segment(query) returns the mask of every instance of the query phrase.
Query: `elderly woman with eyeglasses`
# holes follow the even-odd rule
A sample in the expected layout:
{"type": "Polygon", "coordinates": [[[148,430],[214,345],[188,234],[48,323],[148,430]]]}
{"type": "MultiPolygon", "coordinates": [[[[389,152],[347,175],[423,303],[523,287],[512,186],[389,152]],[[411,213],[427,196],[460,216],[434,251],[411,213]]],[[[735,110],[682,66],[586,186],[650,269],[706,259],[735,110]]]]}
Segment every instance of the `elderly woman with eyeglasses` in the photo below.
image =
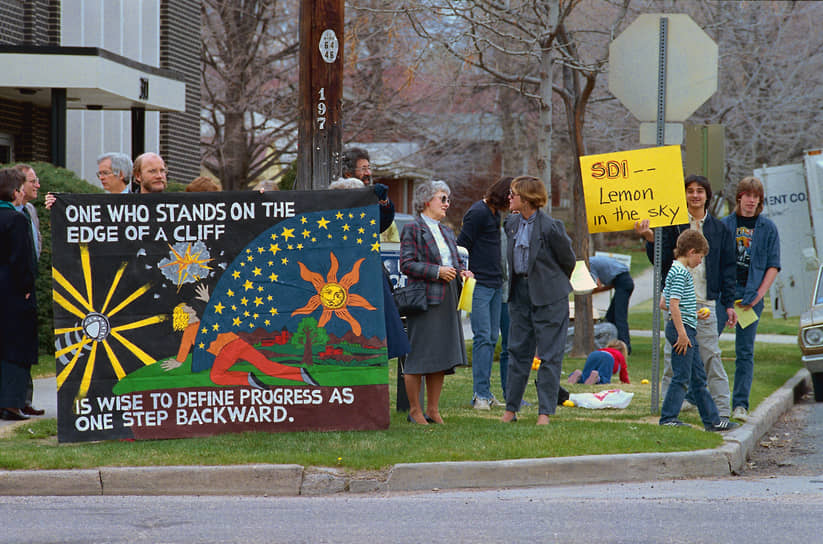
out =
{"type": "Polygon", "coordinates": [[[540,361],[535,384],[538,395],[538,425],[548,424],[556,409],[562,360],[564,355],[569,318],[568,296],[571,291],[570,277],[575,265],[575,255],[562,222],[551,217],[541,210],[548,200],[547,192],[542,181],[532,176],[519,176],[512,181],[509,198],[511,214],[504,225],[507,238],[507,259],[511,273],[509,279],[509,363],[507,379],[506,410],[501,420],[505,422],[515,421],[530,373],[535,352],[540,361]]]}
{"type": "Polygon", "coordinates": [[[450,188],[442,181],[428,181],[417,186],[414,192],[413,203],[417,216],[414,221],[404,226],[401,235],[400,269],[408,278],[409,284],[424,283],[428,310],[407,316],[407,326],[411,349],[404,366],[404,379],[410,406],[409,421],[417,424],[444,423],[438,407],[445,374],[453,374],[456,366],[467,364],[464,338],[457,308],[462,283],[461,278],[474,277],[458,254],[455,237],[451,229],[442,224],[450,203],[450,188]],[[422,379],[426,378],[426,412],[424,412],[419,399],[422,379]]]}

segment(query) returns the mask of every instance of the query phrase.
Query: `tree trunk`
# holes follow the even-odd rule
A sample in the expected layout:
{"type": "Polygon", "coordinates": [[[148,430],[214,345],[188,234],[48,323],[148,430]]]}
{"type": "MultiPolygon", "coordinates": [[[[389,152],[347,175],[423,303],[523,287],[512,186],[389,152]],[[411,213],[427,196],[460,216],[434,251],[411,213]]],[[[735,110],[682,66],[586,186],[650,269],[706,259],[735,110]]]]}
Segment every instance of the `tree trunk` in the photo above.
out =
{"type": "Polygon", "coordinates": [[[311,335],[306,333],[306,340],[304,344],[304,350],[302,359],[302,363],[307,366],[313,365],[313,355],[311,335]]]}
{"type": "MultiPolygon", "coordinates": [[[[538,152],[537,165],[539,176],[547,188],[548,199],[544,211],[550,215],[552,208],[552,197],[551,168],[553,124],[552,120],[553,110],[552,106],[553,88],[553,54],[552,43],[543,43],[539,72],[540,82],[539,92],[540,96],[540,129],[538,133],[538,152]]],[[[559,10],[559,0],[550,0],[550,14],[546,30],[546,34],[552,34],[558,22],[559,10]]]]}
{"type": "Polygon", "coordinates": [[[221,181],[225,190],[233,190],[246,189],[242,185],[245,180],[245,173],[243,166],[246,147],[243,112],[225,112],[225,145],[222,160],[223,169],[221,181]]]}
{"type": "Polygon", "coordinates": [[[551,49],[544,49],[542,54],[540,70],[540,129],[538,133],[538,150],[537,165],[539,176],[545,185],[548,197],[544,211],[550,215],[552,208],[551,165],[552,153],[552,145],[551,147],[553,129],[552,118],[553,111],[552,104],[552,66],[551,49]]]}
{"type": "MultiPolygon", "coordinates": [[[[571,146],[576,159],[585,154],[585,146],[583,132],[585,108],[590,89],[593,85],[592,81],[587,82],[586,90],[581,92],[577,78],[578,74],[566,66],[563,70],[564,101],[571,146]]],[[[583,193],[582,176],[579,160],[574,160],[573,207],[574,226],[573,231],[573,249],[578,260],[584,260],[588,267],[589,237],[583,193]]],[[[575,295],[574,300],[575,311],[573,343],[571,357],[584,357],[593,350],[594,340],[592,310],[592,296],[588,295],[575,295]]]]}

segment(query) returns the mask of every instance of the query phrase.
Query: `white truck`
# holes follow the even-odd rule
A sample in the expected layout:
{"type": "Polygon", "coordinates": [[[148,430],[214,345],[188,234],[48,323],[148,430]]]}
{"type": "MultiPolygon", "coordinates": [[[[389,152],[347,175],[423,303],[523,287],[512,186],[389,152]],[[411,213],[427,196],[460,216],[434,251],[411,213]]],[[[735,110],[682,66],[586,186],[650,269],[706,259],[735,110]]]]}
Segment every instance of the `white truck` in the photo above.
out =
{"type": "Polygon", "coordinates": [[[811,374],[817,402],[823,400],[823,267],[821,261],[823,246],[823,148],[805,151],[802,163],[773,167],[764,167],[753,172],[764,183],[765,195],[765,211],[778,227],[781,243],[781,271],[771,289],[770,294],[775,315],[789,316],[800,315],[798,344],[803,354],[802,361],[811,374]]]}
{"type": "Polygon", "coordinates": [[[817,277],[817,270],[823,258],[823,148],[805,151],[802,163],[756,169],[753,175],[763,182],[765,191],[764,213],[776,224],[780,237],[782,269],[770,291],[773,314],[777,317],[799,316],[809,308],[809,302],[817,277]]]}

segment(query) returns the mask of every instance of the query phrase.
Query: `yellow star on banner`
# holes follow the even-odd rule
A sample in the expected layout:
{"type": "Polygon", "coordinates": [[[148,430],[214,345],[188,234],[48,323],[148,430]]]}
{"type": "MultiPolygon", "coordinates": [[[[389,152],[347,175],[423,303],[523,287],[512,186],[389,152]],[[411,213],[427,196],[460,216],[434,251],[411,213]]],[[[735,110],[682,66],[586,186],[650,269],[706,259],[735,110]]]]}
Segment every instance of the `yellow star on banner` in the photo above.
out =
{"type": "Polygon", "coordinates": [[[269,278],[271,282],[276,282],[278,278],[278,275],[273,273],[271,274],[270,274],[269,278]]]}
{"type": "Polygon", "coordinates": [[[260,276],[262,272],[260,268],[259,267],[255,267],[253,271],[253,274],[256,276],[260,276]]]}
{"type": "Polygon", "coordinates": [[[253,286],[252,282],[248,279],[244,282],[243,286],[246,291],[247,291],[253,288],[253,286]]]}
{"type": "Polygon", "coordinates": [[[241,303],[243,306],[247,306],[248,302],[248,299],[246,297],[242,297],[241,299],[241,303]]]}
{"type": "Polygon", "coordinates": [[[380,248],[380,246],[379,242],[375,242],[371,247],[371,251],[374,251],[379,252],[380,248]]]}
{"type": "Polygon", "coordinates": [[[260,297],[256,297],[254,301],[255,306],[259,306],[263,304],[262,298],[260,297]]]}
{"type": "Polygon", "coordinates": [[[304,238],[308,238],[311,234],[310,231],[306,230],[305,229],[302,233],[302,234],[304,238]]]}
{"type": "Polygon", "coordinates": [[[348,224],[344,224],[342,227],[343,231],[348,231],[350,230],[350,226],[348,224]]]}
{"type": "Polygon", "coordinates": [[[238,327],[241,325],[241,322],[239,317],[235,317],[234,319],[233,317],[232,325],[238,327]]]}
{"type": "Polygon", "coordinates": [[[302,216],[301,219],[301,224],[305,224],[307,222],[307,218],[304,216],[302,216]]]}
{"type": "Polygon", "coordinates": [[[282,232],[281,235],[286,241],[291,237],[295,237],[294,233],[293,235],[295,229],[294,228],[290,229],[288,229],[284,227],[282,232]]]}
{"type": "Polygon", "coordinates": [[[232,274],[232,275],[234,279],[238,279],[240,276],[240,272],[239,270],[235,270],[232,274]]]}
{"type": "Polygon", "coordinates": [[[281,262],[282,262],[283,266],[284,265],[288,264],[288,259],[284,257],[281,262]]]}
{"type": "Polygon", "coordinates": [[[229,297],[233,297],[235,293],[234,294],[233,290],[229,289],[227,292],[227,296],[229,297]]]}
{"type": "Polygon", "coordinates": [[[221,314],[222,314],[222,310],[226,307],[224,306],[223,306],[221,302],[217,302],[219,303],[214,307],[216,313],[221,314]]]}
{"type": "Polygon", "coordinates": [[[277,255],[276,254],[280,249],[278,244],[271,244],[269,250],[273,255],[277,255]]]}
{"type": "Polygon", "coordinates": [[[327,230],[327,226],[329,223],[329,221],[322,217],[321,218],[321,219],[317,221],[319,228],[322,228],[327,230]]]}
{"type": "Polygon", "coordinates": [[[215,331],[219,331],[219,324],[217,323],[215,323],[212,328],[215,331]]]}
{"type": "Polygon", "coordinates": [[[343,217],[343,213],[339,211],[338,211],[336,215],[336,219],[342,219],[343,217]]]}

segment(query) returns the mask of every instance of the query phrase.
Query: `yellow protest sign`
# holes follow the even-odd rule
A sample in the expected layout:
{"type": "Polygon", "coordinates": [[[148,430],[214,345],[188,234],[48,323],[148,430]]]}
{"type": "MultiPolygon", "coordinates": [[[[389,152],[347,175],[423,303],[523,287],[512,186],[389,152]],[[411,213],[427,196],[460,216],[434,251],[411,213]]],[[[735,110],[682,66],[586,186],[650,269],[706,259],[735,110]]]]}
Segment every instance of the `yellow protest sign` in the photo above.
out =
{"type": "Polygon", "coordinates": [[[681,152],[679,146],[665,146],[580,157],[580,161],[589,231],[593,233],[627,230],[633,229],[636,221],[649,219],[651,228],[687,222],[688,216],[686,207],[681,152]]]}

